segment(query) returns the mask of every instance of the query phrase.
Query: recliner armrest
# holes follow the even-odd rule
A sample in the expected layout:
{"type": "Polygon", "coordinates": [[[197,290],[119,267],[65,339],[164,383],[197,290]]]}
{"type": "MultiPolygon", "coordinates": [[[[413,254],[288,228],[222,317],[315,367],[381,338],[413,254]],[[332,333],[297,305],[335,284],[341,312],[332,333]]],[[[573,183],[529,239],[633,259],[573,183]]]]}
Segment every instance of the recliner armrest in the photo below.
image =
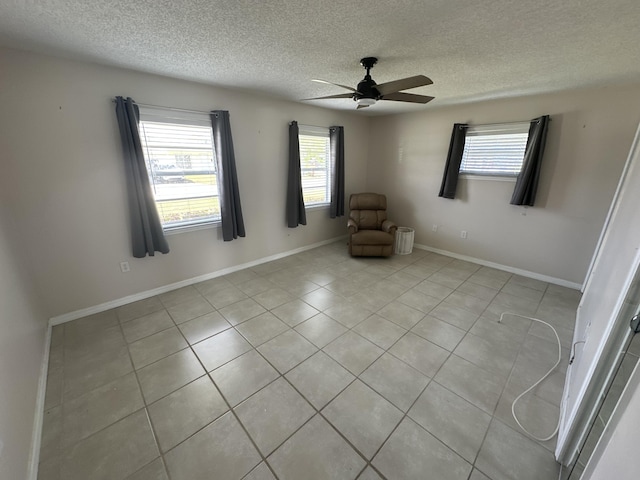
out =
{"type": "Polygon", "coordinates": [[[398,227],[397,226],[394,222],[388,220],[384,220],[381,226],[381,227],[383,231],[396,235],[395,234],[398,227]]]}
{"type": "Polygon", "coordinates": [[[352,219],[349,219],[347,225],[349,232],[349,234],[352,234],[358,232],[358,226],[356,222],[352,219]]]}

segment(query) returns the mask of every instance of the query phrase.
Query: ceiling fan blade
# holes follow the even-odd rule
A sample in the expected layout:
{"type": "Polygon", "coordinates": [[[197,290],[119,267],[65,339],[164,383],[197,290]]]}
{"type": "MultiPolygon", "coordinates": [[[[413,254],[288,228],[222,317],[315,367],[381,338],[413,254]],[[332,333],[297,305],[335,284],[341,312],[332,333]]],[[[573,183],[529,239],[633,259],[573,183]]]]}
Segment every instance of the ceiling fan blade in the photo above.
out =
{"type": "Polygon", "coordinates": [[[404,102],[425,104],[434,99],[434,97],[406,93],[400,92],[396,92],[382,96],[382,100],[388,100],[404,102]]]}
{"type": "Polygon", "coordinates": [[[318,97],[301,99],[301,101],[311,100],[326,99],[348,98],[352,98],[354,94],[350,93],[347,93],[343,94],[339,94],[327,96],[318,97]]]}
{"type": "Polygon", "coordinates": [[[392,93],[398,92],[402,90],[410,89],[433,84],[433,81],[424,75],[416,75],[418,76],[409,77],[376,85],[375,87],[383,96],[392,93]]]}
{"type": "Polygon", "coordinates": [[[316,79],[312,79],[313,82],[321,83],[336,86],[358,93],[357,90],[351,87],[340,84],[332,83],[334,82],[329,82],[324,80],[316,79]]]}

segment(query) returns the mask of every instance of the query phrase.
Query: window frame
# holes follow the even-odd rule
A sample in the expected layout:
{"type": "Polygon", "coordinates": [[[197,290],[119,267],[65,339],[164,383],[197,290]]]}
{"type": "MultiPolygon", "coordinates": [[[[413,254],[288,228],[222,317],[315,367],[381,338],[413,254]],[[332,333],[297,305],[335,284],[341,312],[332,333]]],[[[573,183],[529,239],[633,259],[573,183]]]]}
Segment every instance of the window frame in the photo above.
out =
{"type": "Polygon", "coordinates": [[[489,124],[469,126],[465,134],[465,146],[459,171],[459,175],[463,178],[470,178],[476,180],[487,180],[508,181],[515,182],[521,171],[530,128],[530,122],[512,122],[514,123],[496,124],[489,124]],[[464,168],[470,144],[468,138],[479,137],[487,137],[510,134],[523,136],[519,147],[522,151],[522,155],[517,173],[513,170],[512,172],[491,170],[478,171],[466,170],[464,168]]]}
{"type": "MultiPolygon", "coordinates": [[[[216,155],[213,139],[213,132],[210,117],[205,113],[182,111],[159,107],[139,106],[139,128],[142,148],[147,172],[154,198],[154,202],[159,215],[163,231],[167,235],[209,228],[215,228],[221,226],[221,214],[219,210],[219,200],[217,201],[219,213],[198,219],[178,221],[170,223],[164,220],[160,203],[173,200],[206,199],[219,199],[219,193],[216,188],[216,194],[196,196],[187,195],[179,198],[158,200],[157,195],[158,185],[164,185],[160,182],[156,182],[154,178],[158,176],[152,167],[150,149],[155,147],[148,143],[145,128],[145,124],[163,124],[179,126],[207,128],[211,138],[210,142],[212,159],[211,170],[188,170],[184,168],[175,171],[177,175],[182,177],[188,172],[189,176],[212,175],[217,186],[218,177],[216,155]]],[[[186,145],[183,150],[199,151],[207,152],[208,148],[199,148],[186,145]]]]}
{"type": "Polygon", "coordinates": [[[306,209],[325,208],[329,208],[331,201],[331,195],[333,168],[331,160],[330,145],[330,131],[329,127],[322,127],[306,125],[299,125],[298,137],[300,149],[300,159],[301,181],[303,192],[303,197],[306,209]],[[321,138],[326,139],[325,148],[325,155],[326,155],[324,171],[326,175],[326,182],[324,186],[325,194],[325,201],[309,203],[305,198],[305,189],[303,173],[311,168],[305,168],[303,165],[302,136],[321,138]]]}

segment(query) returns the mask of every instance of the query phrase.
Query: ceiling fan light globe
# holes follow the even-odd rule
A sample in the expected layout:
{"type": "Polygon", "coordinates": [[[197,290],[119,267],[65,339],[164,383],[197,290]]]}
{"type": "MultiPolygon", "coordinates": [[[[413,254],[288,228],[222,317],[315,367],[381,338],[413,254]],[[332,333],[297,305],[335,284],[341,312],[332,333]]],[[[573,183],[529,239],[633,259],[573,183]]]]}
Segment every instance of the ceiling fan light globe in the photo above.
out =
{"type": "Polygon", "coordinates": [[[376,103],[376,99],[363,97],[364,98],[360,98],[357,100],[357,104],[360,106],[371,106],[375,104],[376,103]]]}

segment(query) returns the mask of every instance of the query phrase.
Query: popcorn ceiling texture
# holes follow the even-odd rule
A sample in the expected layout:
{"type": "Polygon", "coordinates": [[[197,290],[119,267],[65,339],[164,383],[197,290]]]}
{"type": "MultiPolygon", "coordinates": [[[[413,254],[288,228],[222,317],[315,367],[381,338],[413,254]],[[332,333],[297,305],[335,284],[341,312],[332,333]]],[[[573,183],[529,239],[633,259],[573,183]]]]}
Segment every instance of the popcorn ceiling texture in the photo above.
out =
{"type": "MultiPolygon", "coordinates": [[[[8,0],[0,3],[0,45],[133,69],[222,86],[246,89],[291,100],[347,92],[336,87],[311,82],[312,77],[353,86],[365,75],[358,59],[367,55],[380,57],[371,75],[379,83],[423,73],[433,79],[434,85],[410,91],[437,97],[426,106],[384,101],[357,113],[365,115],[414,111],[453,103],[562,90],[570,88],[640,82],[640,2],[636,0],[543,0],[532,1],[494,0],[483,1],[419,0],[370,1],[242,0],[8,0]]],[[[354,101],[344,99],[309,102],[321,106],[340,109],[355,109],[354,101]]]]}

